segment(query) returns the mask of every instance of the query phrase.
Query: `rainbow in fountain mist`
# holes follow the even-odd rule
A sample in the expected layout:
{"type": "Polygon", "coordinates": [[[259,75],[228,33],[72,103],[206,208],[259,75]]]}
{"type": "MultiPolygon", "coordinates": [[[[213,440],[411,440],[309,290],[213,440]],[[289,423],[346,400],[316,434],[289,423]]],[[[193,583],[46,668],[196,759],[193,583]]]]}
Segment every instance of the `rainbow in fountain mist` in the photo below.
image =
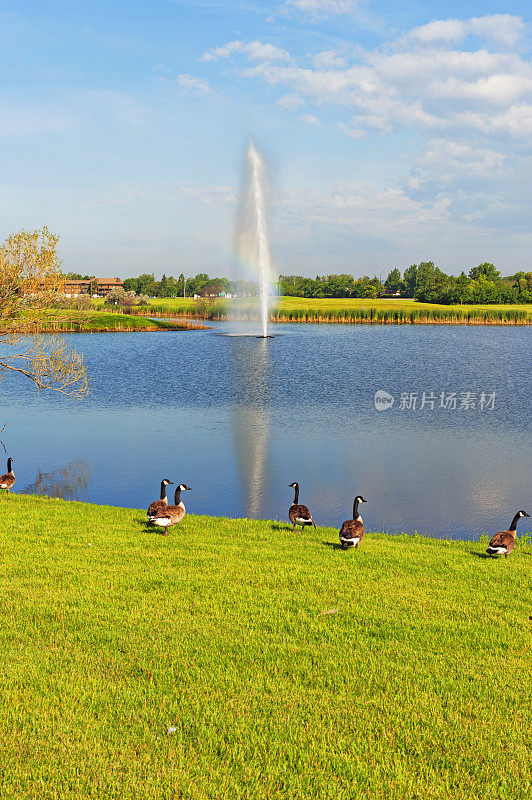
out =
{"type": "Polygon", "coordinates": [[[242,221],[242,227],[239,238],[239,255],[241,260],[249,264],[253,270],[254,275],[258,275],[259,283],[259,310],[262,336],[266,337],[268,333],[268,312],[270,289],[273,284],[270,252],[266,219],[265,185],[264,166],[263,160],[250,138],[246,159],[248,171],[242,221]]]}

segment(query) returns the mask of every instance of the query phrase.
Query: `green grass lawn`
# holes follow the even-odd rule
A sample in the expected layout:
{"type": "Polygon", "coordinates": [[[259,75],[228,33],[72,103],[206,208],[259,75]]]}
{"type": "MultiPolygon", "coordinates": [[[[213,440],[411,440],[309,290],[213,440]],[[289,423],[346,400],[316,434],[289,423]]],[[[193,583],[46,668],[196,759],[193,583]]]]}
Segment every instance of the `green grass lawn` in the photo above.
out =
{"type": "Polygon", "coordinates": [[[175,330],[184,329],[185,326],[159,319],[150,319],[133,315],[123,314],[116,314],[99,311],[90,313],[86,320],[82,320],[82,330],[90,330],[94,332],[110,330],[114,330],[117,328],[134,331],[153,330],[175,330]]]}
{"type": "Polygon", "coordinates": [[[166,537],[146,528],[144,512],[14,495],[0,498],[2,691],[0,703],[1,798],[139,800],[246,798],[352,800],[481,798],[489,800],[531,796],[530,616],[532,607],[530,546],[519,546],[507,561],[481,558],[486,545],[368,534],[359,551],[340,551],[335,529],[294,535],[285,524],[189,516],[166,537]]]}
{"type": "MultiPolygon", "coordinates": [[[[181,324],[160,319],[150,319],[146,317],[103,311],[98,309],[87,312],[83,311],[57,310],[49,309],[48,318],[44,323],[39,325],[39,332],[97,332],[134,331],[158,331],[187,329],[187,323],[181,324]]],[[[24,323],[31,322],[32,312],[28,310],[18,321],[24,323]]],[[[12,327],[9,319],[5,324],[6,331],[12,327]]]]}

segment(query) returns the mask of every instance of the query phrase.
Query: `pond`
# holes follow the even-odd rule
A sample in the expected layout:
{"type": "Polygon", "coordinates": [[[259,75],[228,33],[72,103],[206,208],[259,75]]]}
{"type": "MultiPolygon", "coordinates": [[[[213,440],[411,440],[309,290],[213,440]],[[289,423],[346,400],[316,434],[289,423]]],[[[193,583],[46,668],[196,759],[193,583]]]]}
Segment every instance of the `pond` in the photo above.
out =
{"type": "Polygon", "coordinates": [[[218,323],[211,331],[70,335],[69,342],[84,355],[94,390],[80,405],[54,393],[37,394],[25,379],[7,378],[0,386],[0,422],[8,421],[2,437],[9,454],[15,459],[16,489],[111,505],[144,508],[159,494],[160,479],[166,477],[193,487],[185,498],[189,512],[221,516],[285,519],[294,493],[287,485],[296,480],[301,484],[301,501],[309,506],[318,524],[338,526],[351,515],[353,495],[362,494],[369,502],[362,508],[367,529],[466,539],[507,527],[515,511],[530,506],[529,327],[276,325],[273,340],[219,336],[229,323],[218,323]],[[376,392],[386,393],[376,409],[376,392]]]}

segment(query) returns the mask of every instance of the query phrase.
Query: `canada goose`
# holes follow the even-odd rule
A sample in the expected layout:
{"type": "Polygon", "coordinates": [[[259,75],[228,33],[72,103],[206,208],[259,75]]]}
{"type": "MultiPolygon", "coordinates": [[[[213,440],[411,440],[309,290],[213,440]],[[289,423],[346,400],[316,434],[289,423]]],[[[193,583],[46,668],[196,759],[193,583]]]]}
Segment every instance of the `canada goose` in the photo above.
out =
{"type": "Polygon", "coordinates": [[[295,493],[294,500],[289,510],[289,518],[293,525],[293,531],[295,531],[296,524],[301,525],[302,529],[306,526],[313,525],[316,530],[316,525],[308,509],[305,505],[298,504],[299,494],[299,485],[297,482],[293,482],[288,486],[295,489],[295,493]]]}
{"type": "Polygon", "coordinates": [[[174,483],[166,478],[161,481],[160,495],[160,499],[152,502],[148,507],[147,512],[148,520],[152,517],[159,508],[167,508],[168,502],[166,492],[166,486],[174,483]]]}
{"type": "Polygon", "coordinates": [[[9,497],[9,491],[13,486],[15,482],[15,478],[12,467],[13,458],[7,458],[7,474],[0,476],[0,488],[4,489],[6,490],[7,500],[9,497]]]}
{"type": "Polygon", "coordinates": [[[499,532],[492,538],[486,551],[490,555],[495,556],[504,555],[506,559],[514,549],[516,542],[516,528],[518,520],[523,517],[529,517],[529,514],[522,510],[516,513],[508,530],[499,532]]]}
{"type": "Polygon", "coordinates": [[[154,524],[159,526],[165,528],[164,534],[166,535],[169,527],[178,523],[184,518],[186,512],[184,504],[181,498],[181,491],[192,489],[184,484],[179,484],[175,490],[174,505],[169,505],[165,507],[161,507],[152,517],[150,521],[154,524]]]}
{"type": "Polygon", "coordinates": [[[354,498],[353,511],[353,518],[344,522],[339,532],[339,536],[342,548],[354,547],[357,548],[364,537],[364,527],[362,519],[358,512],[358,506],[360,502],[367,502],[364,498],[358,496],[354,498]]]}

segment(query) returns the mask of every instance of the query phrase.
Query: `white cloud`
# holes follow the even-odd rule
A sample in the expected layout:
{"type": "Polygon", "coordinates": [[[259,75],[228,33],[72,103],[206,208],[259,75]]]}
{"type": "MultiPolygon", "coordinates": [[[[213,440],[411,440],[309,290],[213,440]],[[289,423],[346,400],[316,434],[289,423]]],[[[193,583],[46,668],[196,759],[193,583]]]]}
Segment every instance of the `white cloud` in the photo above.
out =
{"type": "Polygon", "coordinates": [[[227,186],[208,185],[204,186],[181,187],[180,192],[189,205],[216,207],[231,207],[237,204],[237,193],[235,187],[227,186]]]}
{"type": "Polygon", "coordinates": [[[515,45],[517,41],[523,37],[525,30],[525,24],[522,18],[506,14],[495,14],[463,20],[453,19],[431,21],[425,25],[413,29],[408,35],[409,40],[425,44],[460,42],[470,35],[492,40],[510,48],[515,45]]]}
{"type": "Polygon", "coordinates": [[[213,90],[207,82],[201,78],[187,74],[179,74],[176,79],[176,83],[193,94],[204,95],[212,94],[213,90]]]}
{"type": "Polygon", "coordinates": [[[370,231],[378,232],[379,237],[400,243],[407,243],[412,235],[422,235],[424,240],[450,222],[449,206],[450,198],[440,196],[428,205],[409,197],[401,188],[381,187],[372,183],[336,184],[325,190],[300,190],[288,192],[279,199],[279,212],[288,225],[293,225],[300,234],[306,230],[312,237],[321,226],[329,232],[341,230],[364,236],[370,231]]]}
{"type": "MultiPolygon", "coordinates": [[[[315,56],[313,67],[303,66],[294,62],[282,64],[264,60],[241,71],[242,75],[288,91],[278,102],[282,107],[295,108],[303,101],[321,106],[342,105],[351,112],[350,120],[339,120],[347,135],[360,138],[360,131],[374,129],[391,132],[399,127],[415,127],[432,131],[453,129],[506,134],[517,137],[529,136],[530,130],[530,107],[532,103],[532,64],[515,52],[491,52],[486,48],[473,51],[434,47],[431,37],[427,45],[420,46],[421,38],[416,32],[416,45],[407,37],[389,47],[358,54],[358,62],[342,67],[335,51],[322,51],[315,56]]],[[[491,31],[493,20],[492,16],[468,21],[475,29],[491,31]]],[[[507,15],[501,15],[503,21],[501,37],[508,37],[511,26],[507,15]]],[[[512,18],[518,30],[520,18],[512,18]]]]}
{"type": "Polygon", "coordinates": [[[315,19],[322,17],[347,14],[355,10],[364,0],[287,0],[282,9],[289,10],[294,9],[310,16],[315,19]]]}
{"type": "Polygon", "coordinates": [[[263,43],[256,41],[249,43],[245,43],[241,41],[233,41],[205,52],[202,56],[202,61],[215,61],[221,58],[227,58],[233,53],[246,55],[251,61],[262,61],[266,62],[275,61],[290,61],[291,59],[288,52],[268,43],[263,43]]]}
{"type": "MultiPolygon", "coordinates": [[[[411,231],[420,229],[424,225],[449,219],[448,207],[450,202],[449,198],[439,197],[428,206],[408,196],[400,187],[380,187],[376,184],[360,182],[354,183],[337,184],[323,190],[309,189],[290,190],[281,194],[276,198],[276,216],[289,224],[315,229],[316,223],[325,223],[327,230],[347,229],[365,234],[368,229],[379,229],[382,235],[405,240],[411,231]]],[[[208,208],[234,206],[237,201],[236,187],[208,185],[204,186],[181,187],[180,192],[186,203],[208,208]]]]}
{"type": "Polygon", "coordinates": [[[306,124],[312,126],[321,126],[321,123],[317,117],[313,115],[309,114],[300,117],[300,120],[306,124]]]}
{"type": "Polygon", "coordinates": [[[94,200],[95,204],[100,205],[127,210],[132,208],[137,202],[142,201],[145,197],[145,191],[138,189],[129,189],[120,196],[116,197],[98,198],[94,200]]]}
{"type": "Polygon", "coordinates": [[[532,207],[528,181],[531,159],[524,156],[520,148],[514,153],[508,148],[501,150],[491,148],[472,142],[472,136],[461,140],[440,137],[429,140],[424,146],[424,150],[414,161],[410,175],[403,182],[405,193],[414,200],[430,206],[436,198],[446,196],[450,198],[449,215],[455,224],[472,223],[477,227],[476,236],[480,230],[500,231],[507,226],[512,233],[512,241],[500,239],[500,249],[509,248],[514,244],[513,238],[517,231],[528,232],[532,207]]]}
{"type": "MultiPolygon", "coordinates": [[[[390,149],[383,158],[394,178],[380,186],[368,183],[339,185],[323,191],[308,189],[288,193],[276,200],[276,228],[289,253],[291,247],[319,260],[319,253],[344,236],[351,254],[359,242],[372,242],[368,247],[390,252],[412,252],[412,241],[417,249],[453,253],[456,264],[488,243],[491,255],[524,252],[531,209],[527,172],[531,166],[524,149],[532,135],[532,63],[515,45],[525,31],[522,18],[509,15],[490,15],[463,20],[436,20],[369,51],[358,48],[322,49],[297,57],[261,42],[264,55],[253,45],[237,42],[209,52],[207,61],[235,55],[233,68],[238,77],[255,81],[280,108],[296,112],[297,121],[314,127],[326,119],[353,141],[378,135],[389,140],[390,149]],[[391,137],[397,132],[413,134],[412,138],[391,137]],[[499,236],[505,227],[513,236],[499,236]]],[[[196,201],[205,205],[209,197],[218,204],[229,203],[227,194],[207,193],[196,201]]],[[[327,4],[298,4],[299,11],[324,11],[327,4]]]]}
{"type": "Polygon", "coordinates": [[[355,127],[351,127],[341,121],[338,126],[341,131],[350,138],[357,140],[365,137],[365,131],[360,128],[355,127]]]}
{"type": "Polygon", "coordinates": [[[314,66],[319,70],[325,70],[345,67],[346,62],[344,56],[340,55],[337,51],[328,49],[330,50],[325,50],[318,53],[313,57],[314,66]]]}
{"type": "Polygon", "coordinates": [[[417,160],[417,164],[425,170],[429,171],[432,178],[437,177],[441,180],[447,181],[465,176],[483,177],[500,171],[507,159],[506,154],[487,148],[476,148],[467,143],[440,138],[429,140],[425,151],[417,160]]]}
{"type": "Polygon", "coordinates": [[[294,110],[298,108],[302,105],[304,105],[303,99],[298,95],[294,93],[289,94],[285,95],[278,100],[277,103],[280,107],[285,108],[289,110],[294,110]]]}

